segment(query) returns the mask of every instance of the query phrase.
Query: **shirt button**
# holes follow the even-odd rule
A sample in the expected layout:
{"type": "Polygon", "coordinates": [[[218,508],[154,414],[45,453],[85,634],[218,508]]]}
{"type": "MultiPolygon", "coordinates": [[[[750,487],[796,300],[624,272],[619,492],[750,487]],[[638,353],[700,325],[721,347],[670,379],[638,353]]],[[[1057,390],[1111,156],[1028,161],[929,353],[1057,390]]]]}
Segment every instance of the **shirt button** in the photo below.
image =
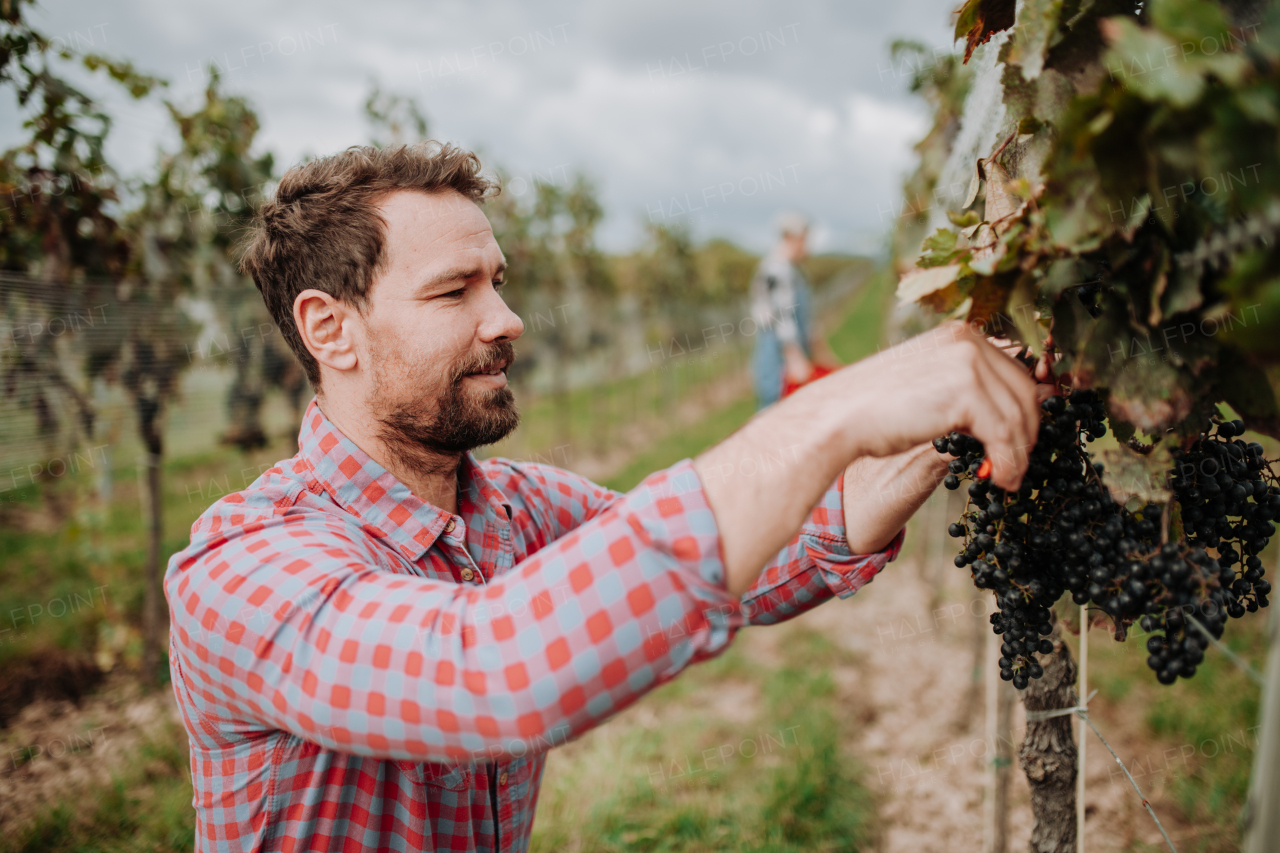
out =
{"type": "Polygon", "coordinates": [[[468,567],[469,568],[463,568],[461,572],[461,576],[464,581],[471,581],[474,577],[475,574],[472,569],[468,567]]]}
{"type": "Polygon", "coordinates": [[[505,771],[500,774],[499,780],[499,784],[503,786],[507,785],[508,779],[508,773],[505,771]]]}
{"type": "Polygon", "coordinates": [[[444,532],[447,534],[453,532],[456,527],[456,521],[454,518],[450,518],[444,527],[444,532]]]}

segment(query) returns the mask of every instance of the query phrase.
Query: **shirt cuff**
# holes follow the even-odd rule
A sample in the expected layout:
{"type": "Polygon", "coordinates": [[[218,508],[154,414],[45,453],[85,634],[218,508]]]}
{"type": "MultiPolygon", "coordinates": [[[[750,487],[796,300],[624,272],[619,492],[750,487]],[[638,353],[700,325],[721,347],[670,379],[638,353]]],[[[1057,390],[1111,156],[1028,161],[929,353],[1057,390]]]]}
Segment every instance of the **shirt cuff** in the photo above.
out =
{"type": "Polygon", "coordinates": [[[845,476],[844,471],[827,491],[800,532],[799,541],[815,564],[828,588],[840,598],[847,598],[871,581],[887,564],[898,556],[905,536],[905,527],[883,548],[875,552],[864,554],[853,554],[848,541],[843,496],[845,485],[845,476]]]}
{"type": "Polygon", "coordinates": [[[826,533],[818,534],[802,531],[800,538],[802,543],[818,568],[827,586],[840,598],[848,598],[872,580],[886,565],[897,557],[901,549],[905,534],[905,526],[883,549],[869,554],[852,554],[846,536],[836,536],[826,533]]]}

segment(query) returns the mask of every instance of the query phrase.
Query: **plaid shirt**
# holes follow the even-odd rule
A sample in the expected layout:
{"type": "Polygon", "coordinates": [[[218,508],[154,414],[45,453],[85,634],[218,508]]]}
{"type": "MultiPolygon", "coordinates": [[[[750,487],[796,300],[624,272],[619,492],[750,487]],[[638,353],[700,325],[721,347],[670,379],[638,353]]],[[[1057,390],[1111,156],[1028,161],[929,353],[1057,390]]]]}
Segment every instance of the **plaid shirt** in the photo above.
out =
{"type": "Polygon", "coordinates": [[[851,556],[843,532],[840,486],[828,491],[797,539],[783,550],[740,602],[726,594],[717,527],[692,464],[684,460],[623,496],[555,467],[465,456],[460,474],[459,513],[454,516],[424,502],[337,430],[313,401],[304,418],[297,455],[268,471],[246,490],[220,499],[192,527],[191,545],[170,560],[164,583],[172,620],[170,661],[175,691],[189,736],[198,850],[526,850],[546,751],[592,728],[693,663],[719,653],[743,624],[780,622],[834,595],[850,596],[897,554],[902,534],[882,553],[851,556]]]}

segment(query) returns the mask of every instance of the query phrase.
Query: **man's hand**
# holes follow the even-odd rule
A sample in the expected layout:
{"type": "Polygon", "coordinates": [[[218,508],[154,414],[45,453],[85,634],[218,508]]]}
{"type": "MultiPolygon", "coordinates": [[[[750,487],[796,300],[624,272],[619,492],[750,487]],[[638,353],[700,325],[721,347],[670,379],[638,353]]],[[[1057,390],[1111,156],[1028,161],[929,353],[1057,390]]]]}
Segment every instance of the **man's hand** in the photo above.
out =
{"type": "MultiPolygon", "coordinates": [[[[928,441],[903,453],[881,458],[863,456],[849,465],[844,476],[843,499],[846,533],[851,550],[855,553],[871,553],[885,547],[934,491],[948,472],[949,454],[939,454],[928,441]]],[[[1036,381],[1035,392],[1037,405],[1058,391],[1049,356],[1045,354],[1030,372],[1036,381]]],[[[1021,344],[999,339],[988,339],[991,344],[1012,360],[1022,348],[1021,344]]]]}
{"type": "MultiPolygon", "coordinates": [[[[797,392],[796,397],[830,398],[833,394],[848,403],[847,417],[857,417],[858,424],[846,426],[846,433],[856,442],[855,455],[891,456],[953,431],[965,432],[982,441],[993,466],[992,481],[997,485],[1010,490],[1018,488],[1039,428],[1036,385],[1026,369],[990,343],[974,328],[962,323],[949,323],[844,369],[797,392]]],[[[824,419],[840,406],[822,407],[824,419]]]]}
{"type": "Polygon", "coordinates": [[[768,560],[792,538],[824,491],[853,460],[864,456],[887,457],[903,453],[955,429],[982,440],[993,465],[993,482],[1009,490],[1019,487],[1039,425],[1036,385],[1025,368],[986,341],[976,329],[965,324],[950,323],[811,383],[757,417],[738,432],[694,461],[719,526],[729,592],[742,594],[768,560]],[[720,470],[742,470],[745,461],[774,457],[782,450],[793,464],[751,467],[759,472],[749,479],[720,477],[720,470]]]}

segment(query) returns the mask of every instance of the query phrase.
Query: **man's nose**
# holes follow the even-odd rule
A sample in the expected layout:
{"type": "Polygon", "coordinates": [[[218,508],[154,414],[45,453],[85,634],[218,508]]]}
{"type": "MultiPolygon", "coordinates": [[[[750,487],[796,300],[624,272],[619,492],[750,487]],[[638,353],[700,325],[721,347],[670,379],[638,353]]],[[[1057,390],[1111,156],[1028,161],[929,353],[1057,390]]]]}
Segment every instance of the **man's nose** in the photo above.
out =
{"type": "Polygon", "coordinates": [[[491,289],[485,300],[483,308],[484,318],[479,331],[481,339],[487,342],[492,342],[505,340],[513,341],[523,335],[524,325],[520,317],[513,312],[497,292],[491,289]]]}

